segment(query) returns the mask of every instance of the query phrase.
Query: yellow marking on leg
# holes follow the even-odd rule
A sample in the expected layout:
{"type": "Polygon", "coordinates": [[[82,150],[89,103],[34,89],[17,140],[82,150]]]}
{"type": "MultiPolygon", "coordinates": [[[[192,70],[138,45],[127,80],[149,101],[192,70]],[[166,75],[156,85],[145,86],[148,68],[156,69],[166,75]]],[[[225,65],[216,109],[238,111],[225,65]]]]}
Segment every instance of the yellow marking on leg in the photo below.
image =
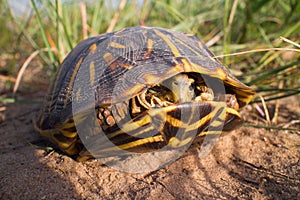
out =
{"type": "Polygon", "coordinates": [[[80,101],[79,100],[81,96],[81,88],[80,86],[76,92],[75,97],[76,101],[80,101]]]}
{"type": "Polygon", "coordinates": [[[200,49],[204,49],[204,47],[202,43],[200,42],[198,42],[198,45],[200,49]]]}
{"type": "Polygon", "coordinates": [[[115,35],[117,35],[121,33],[126,30],[126,28],[122,28],[124,29],[121,29],[115,32],[115,35]]]}
{"type": "Polygon", "coordinates": [[[118,61],[111,53],[105,53],[103,57],[103,58],[112,70],[115,70],[118,66],[118,65],[124,68],[129,69],[133,68],[133,66],[124,64],[125,63],[119,62],[118,61]]]}
{"type": "Polygon", "coordinates": [[[193,34],[189,33],[185,33],[185,36],[189,37],[196,36],[193,34]]]}
{"type": "MultiPolygon", "coordinates": [[[[144,86],[140,84],[135,84],[137,85],[133,85],[130,89],[131,90],[123,90],[121,94],[118,99],[118,100],[121,99],[127,99],[132,98],[133,93],[134,94],[137,94],[141,92],[143,90],[144,86]]],[[[113,103],[115,102],[110,102],[113,103]]]]}
{"type": "Polygon", "coordinates": [[[227,74],[226,73],[223,69],[219,68],[217,68],[217,72],[218,76],[219,79],[224,80],[227,78],[227,74]]]}
{"type": "Polygon", "coordinates": [[[158,83],[163,79],[159,77],[154,75],[148,74],[146,74],[143,76],[145,83],[149,84],[153,84],[158,83]]]}
{"type": "Polygon", "coordinates": [[[65,137],[70,138],[75,138],[77,136],[77,132],[76,131],[74,132],[67,131],[61,130],[60,131],[65,137]]]}
{"type": "MultiPolygon", "coordinates": [[[[192,68],[194,71],[195,72],[202,73],[200,74],[210,75],[210,76],[212,75],[212,71],[209,70],[209,68],[201,66],[197,64],[193,63],[191,63],[192,67],[192,68]]],[[[219,77],[215,76],[213,76],[217,78],[219,77]]]]}
{"type": "Polygon", "coordinates": [[[150,57],[152,51],[153,45],[153,40],[149,39],[147,41],[147,51],[144,55],[143,58],[145,59],[149,57],[150,57]]]}

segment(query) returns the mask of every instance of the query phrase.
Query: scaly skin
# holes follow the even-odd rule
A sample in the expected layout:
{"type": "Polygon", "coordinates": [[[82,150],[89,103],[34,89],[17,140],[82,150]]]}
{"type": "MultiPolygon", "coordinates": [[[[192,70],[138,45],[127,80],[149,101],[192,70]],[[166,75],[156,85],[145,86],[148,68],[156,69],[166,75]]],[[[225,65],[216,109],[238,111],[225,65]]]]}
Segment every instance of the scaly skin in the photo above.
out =
{"type": "Polygon", "coordinates": [[[178,103],[189,102],[193,100],[195,96],[194,89],[192,84],[194,83],[194,79],[188,77],[188,75],[184,74],[179,74],[173,77],[172,77],[163,83],[162,85],[166,87],[172,91],[172,95],[173,97],[174,103],[178,103]]]}

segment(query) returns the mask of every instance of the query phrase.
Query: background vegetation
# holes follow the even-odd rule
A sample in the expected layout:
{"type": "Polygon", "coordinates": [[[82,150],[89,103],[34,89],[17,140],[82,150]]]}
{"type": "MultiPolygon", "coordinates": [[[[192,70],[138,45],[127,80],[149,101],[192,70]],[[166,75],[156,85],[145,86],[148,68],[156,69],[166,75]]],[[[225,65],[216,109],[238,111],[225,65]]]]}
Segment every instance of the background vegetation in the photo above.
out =
{"type": "MultiPolygon", "coordinates": [[[[85,1],[67,0],[30,0],[25,7],[25,12],[21,13],[13,7],[12,1],[6,0],[0,2],[0,24],[2,32],[0,39],[0,74],[1,82],[0,93],[21,91],[27,93],[35,88],[45,90],[51,77],[64,58],[78,42],[87,37],[120,29],[124,27],[141,25],[162,27],[192,33],[201,38],[224,63],[229,66],[231,71],[240,79],[247,84],[255,87],[259,95],[263,96],[265,100],[272,100],[293,95],[299,95],[300,75],[299,53],[300,29],[300,1],[296,0],[166,0],[92,0],[85,1]]],[[[8,101],[9,98],[2,98],[2,101],[8,101]]],[[[258,98],[253,102],[262,100],[258,98]]]]}

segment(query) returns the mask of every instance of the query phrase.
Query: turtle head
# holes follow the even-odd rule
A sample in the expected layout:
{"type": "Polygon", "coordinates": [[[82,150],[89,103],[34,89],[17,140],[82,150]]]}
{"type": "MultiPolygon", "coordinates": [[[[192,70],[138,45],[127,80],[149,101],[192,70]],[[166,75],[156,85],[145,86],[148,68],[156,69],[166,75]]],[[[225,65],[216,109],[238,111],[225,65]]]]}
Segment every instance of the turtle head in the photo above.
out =
{"type": "Polygon", "coordinates": [[[192,101],[195,96],[194,87],[194,79],[190,78],[189,78],[187,74],[178,74],[166,80],[161,84],[166,87],[170,90],[171,90],[172,94],[171,94],[174,101],[174,103],[180,103],[192,101]]]}

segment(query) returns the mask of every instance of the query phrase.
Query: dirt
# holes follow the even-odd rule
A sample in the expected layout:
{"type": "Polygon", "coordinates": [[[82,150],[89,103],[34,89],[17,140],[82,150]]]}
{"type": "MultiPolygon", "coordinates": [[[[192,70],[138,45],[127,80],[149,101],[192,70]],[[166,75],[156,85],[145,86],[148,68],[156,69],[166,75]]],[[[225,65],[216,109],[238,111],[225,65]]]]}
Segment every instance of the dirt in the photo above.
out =
{"type": "MultiPolygon", "coordinates": [[[[221,137],[210,153],[203,157],[199,158],[199,144],[195,144],[176,161],[165,167],[150,173],[142,174],[124,173],[104,165],[99,161],[95,160],[82,163],[76,161],[56,150],[51,150],[51,144],[46,142],[33,128],[32,119],[41,107],[41,103],[34,103],[32,95],[23,95],[23,99],[32,100],[28,103],[0,104],[0,199],[300,199],[300,163],[299,158],[300,146],[300,97],[296,96],[277,101],[279,106],[277,121],[272,126],[290,128],[291,130],[268,129],[255,127],[248,125],[266,126],[268,122],[258,113],[253,105],[241,110],[246,121],[243,126],[221,137]]],[[[274,114],[275,102],[267,103],[270,109],[271,118],[274,114]]],[[[34,99],[42,99],[43,94],[34,94],[34,99]]]]}

